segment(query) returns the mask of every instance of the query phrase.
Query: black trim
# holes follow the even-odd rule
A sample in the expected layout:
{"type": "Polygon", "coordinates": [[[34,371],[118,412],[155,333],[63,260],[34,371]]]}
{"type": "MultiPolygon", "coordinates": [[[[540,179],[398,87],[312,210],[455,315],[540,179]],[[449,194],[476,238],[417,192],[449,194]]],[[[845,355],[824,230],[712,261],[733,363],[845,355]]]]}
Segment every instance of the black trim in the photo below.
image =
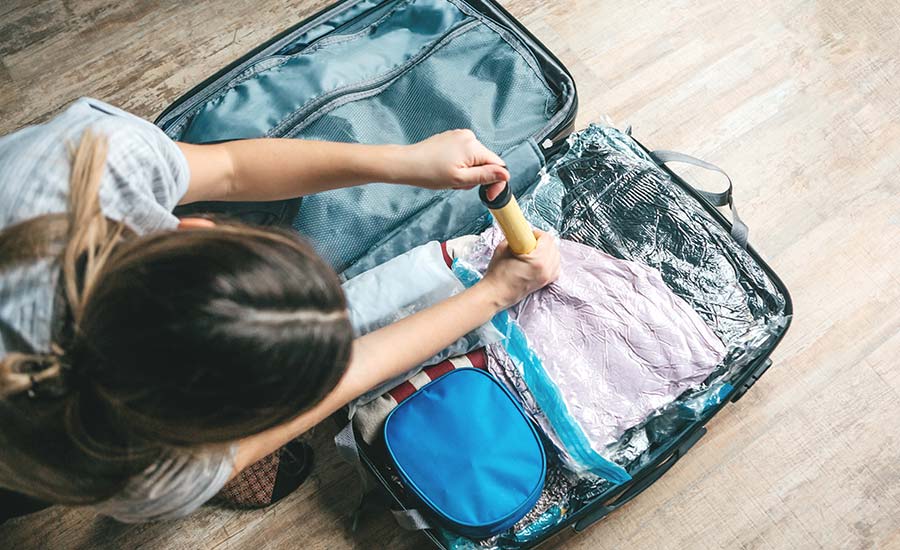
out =
{"type": "Polygon", "coordinates": [[[479,186],[479,197],[483,204],[485,204],[489,209],[494,210],[500,209],[506,206],[510,201],[512,195],[508,184],[503,186],[503,188],[498,195],[496,195],[493,199],[489,199],[487,195],[488,186],[479,186]]]}
{"type": "Polygon", "coordinates": [[[707,432],[706,428],[701,426],[687,433],[678,444],[676,449],[662,460],[658,462],[656,467],[635,479],[629,484],[628,489],[624,491],[610,503],[598,506],[574,523],[573,527],[576,532],[581,532],[626,504],[656,482],[677,463],[679,459],[687,453],[707,432]]]}
{"type": "Polygon", "coordinates": [[[762,376],[771,366],[773,364],[771,359],[767,359],[752,370],[749,375],[744,380],[738,388],[737,386],[731,397],[731,402],[734,403],[740,400],[743,396],[762,376]]]}

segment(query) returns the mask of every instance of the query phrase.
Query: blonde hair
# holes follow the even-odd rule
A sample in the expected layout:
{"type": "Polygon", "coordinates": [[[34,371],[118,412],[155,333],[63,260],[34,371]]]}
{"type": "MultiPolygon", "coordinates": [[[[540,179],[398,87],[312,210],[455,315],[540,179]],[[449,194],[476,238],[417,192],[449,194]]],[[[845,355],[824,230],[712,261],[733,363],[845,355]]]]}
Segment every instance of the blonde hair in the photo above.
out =
{"type": "MultiPolygon", "coordinates": [[[[0,231],[0,272],[41,259],[50,259],[61,268],[65,295],[72,320],[77,323],[84,303],[99,273],[115,247],[129,232],[124,224],[108,220],[100,210],[99,191],[104,172],[108,146],[106,138],[85,129],[76,147],[70,149],[71,163],[67,213],[48,214],[25,220],[0,231]]],[[[17,445],[16,425],[28,424],[24,419],[42,414],[31,407],[11,407],[4,412],[13,420],[0,427],[0,446],[4,446],[4,458],[0,462],[0,485],[47,500],[72,503],[90,502],[107,491],[96,491],[89,480],[71,479],[64,471],[38,459],[32,449],[17,445]],[[21,476],[22,467],[27,467],[33,475],[21,476]]],[[[68,368],[68,362],[62,347],[54,341],[46,352],[8,352],[0,362],[0,404],[22,393],[34,398],[38,387],[49,387],[52,393],[63,394],[68,368]]],[[[55,406],[62,417],[62,432],[79,431],[76,402],[66,401],[55,406]]],[[[96,455],[89,444],[78,446],[89,455],[96,455]]]]}
{"type": "MultiPolygon", "coordinates": [[[[86,128],[77,146],[71,153],[70,189],[67,214],[47,214],[18,223],[0,232],[0,272],[18,264],[54,256],[61,266],[65,295],[75,324],[80,317],[83,305],[95,282],[98,274],[114,249],[126,232],[124,224],[108,220],[102,213],[99,202],[99,190],[104,170],[108,146],[106,139],[86,128]]],[[[11,352],[0,360],[0,399],[24,392],[33,391],[35,386],[61,375],[65,365],[61,346],[54,344],[47,353],[29,353],[11,352]]]]}

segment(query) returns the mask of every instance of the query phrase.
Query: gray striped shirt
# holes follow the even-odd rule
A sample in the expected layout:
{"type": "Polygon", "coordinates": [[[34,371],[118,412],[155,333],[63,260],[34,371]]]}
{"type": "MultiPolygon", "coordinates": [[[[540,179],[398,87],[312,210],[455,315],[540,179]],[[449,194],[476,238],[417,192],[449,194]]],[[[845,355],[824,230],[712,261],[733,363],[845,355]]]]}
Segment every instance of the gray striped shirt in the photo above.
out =
{"type": "MultiPolygon", "coordinates": [[[[108,138],[109,148],[100,193],[101,209],[108,218],[124,222],[139,235],[176,228],[178,221],[171,211],[188,190],[189,166],[179,147],[152,124],[100,101],[84,98],[75,102],[63,112],[46,123],[25,128],[0,139],[0,229],[39,215],[66,212],[70,170],[69,148],[75,146],[86,127],[108,138]]],[[[171,453],[130,481],[121,494],[97,506],[98,511],[123,521],[134,522],[164,519],[186,515],[216,494],[232,472],[233,454],[232,450],[224,452],[202,452],[191,455],[171,453]]],[[[11,351],[48,351],[51,342],[56,289],[60,276],[59,268],[50,259],[0,272],[0,357],[11,351]]]]}

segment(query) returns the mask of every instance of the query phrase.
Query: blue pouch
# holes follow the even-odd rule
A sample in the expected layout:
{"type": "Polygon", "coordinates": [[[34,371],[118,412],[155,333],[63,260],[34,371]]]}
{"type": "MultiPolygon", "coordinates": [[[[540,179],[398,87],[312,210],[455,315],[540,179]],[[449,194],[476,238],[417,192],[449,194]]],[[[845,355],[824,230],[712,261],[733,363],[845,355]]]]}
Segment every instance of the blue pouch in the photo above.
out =
{"type": "Polygon", "coordinates": [[[504,531],[513,525],[533,507],[540,495],[545,481],[546,459],[540,437],[518,402],[492,375],[477,369],[463,368],[454,370],[427,384],[395,408],[385,422],[384,433],[387,449],[404,484],[442,523],[461,534],[475,538],[485,538],[504,531]]]}

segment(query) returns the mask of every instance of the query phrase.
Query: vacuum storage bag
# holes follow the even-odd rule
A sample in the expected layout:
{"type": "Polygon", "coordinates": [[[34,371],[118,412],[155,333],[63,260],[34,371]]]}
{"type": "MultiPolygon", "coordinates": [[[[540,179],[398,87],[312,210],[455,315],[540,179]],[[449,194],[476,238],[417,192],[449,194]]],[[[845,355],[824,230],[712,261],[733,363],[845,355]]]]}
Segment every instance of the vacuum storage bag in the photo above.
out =
{"type": "MultiPolygon", "coordinates": [[[[626,482],[630,477],[604,457],[607,447],[617,442],[626,431],[707,378],[724,356],[724,345],[691,308],[666,287],[657,271],[638,263],[617,259],[588,246],[564,240],[560,242],[562,274],[555,283],[534,293],[509,310],[509,322],[495,321],[505,334],[504,346],[519,368],[542,413],[536,420],[561,450],[568,465],[577,471],[593,471],[614,482],[626,482]],[[524,336],[521,349],[514,340],[524,336]]],[[[454,269],[460,274],[467,268],[483,274],[503,234],[493,227],[466,246],[454,269]]],[[[457,250],[457,243],[447,249],[457,250]]]]}
{"type": "MultiPolygon", "coordinates": [[[[568,137],[568,149],[544,168],[532,193],[519,199],[524,213],[532,225],[561,235],[564,257],[570,240],[655,272],[665,287],[689,306],[700,329],[718,362],[705,363],[682,391],[675,390],[654,410],[645,409],[646,417],[625,430],[605,448],[603,457],[629,475],[653,460],[670,441],[729,399],[735,388],[732,382],[775,346],[790,321],[788,299],[774,277],[764,269],[760,261],[736,242],[702,202],[674,181],[631,137],[611,127],[593,125],[568,137]]],[[[550,415],[540,406],[542,386],[533,384],[523,366],[532,366],[539,355],[522,341],[527,332],[512,322],[512,314],[494,318],[508,339],[488,347],[488,370],[510,388],[560,452],[573,486],[567,489],[570,498],[527,525],[523,523],[490,540],[474,541],[442,529],[437,532],[446,548],[487,550],[514,549],[552,533],[590,507],[615,483],[619,471],[605,474],[597,469],[572,476],[565,441],[551,427],[550,415]]],[[[471,285],[485,266],[483,259],[470,266],[458,261],[454,268],[463,281],[471,285]]],[[[447,249],[456,257],[470,254],[479,237],[465,237],[447,243],[447,249]]],[[[604,406],[591,408],[576,400],[570,409],[603,416],[604,406]]],[[[560,346],[538,344],[550,358],[560,346]]],[[[602,372],[603,359],[599,359],[592,372],[602,372]]],[[[524,315],[517,320],[527,325],[524,315]]]]}
{"type": "Polygon", "coordinates": [[[653,452],[681,430],[727,399],[749,366],[758,364],[758,359],[768,355],[784,333],[790,321],[789,300],[779,280],[752,253],[734,239],[709,206],[670,176],[631,136],[611,127],[595,124],[568,137],[568,148],[542,171],[533,192],[520,201],[526,217],[537,227],[558,232],[562,238],[582,243],[622,259],[631,260],[657,270],[666,286],[685,301],[725,345],[725,357],[704,382],[686,393],[679,400],[656,412],[645,424],[630,429],[608,450],[617,462],[628,463],[631,470],[652,459],[653,452]]]}

